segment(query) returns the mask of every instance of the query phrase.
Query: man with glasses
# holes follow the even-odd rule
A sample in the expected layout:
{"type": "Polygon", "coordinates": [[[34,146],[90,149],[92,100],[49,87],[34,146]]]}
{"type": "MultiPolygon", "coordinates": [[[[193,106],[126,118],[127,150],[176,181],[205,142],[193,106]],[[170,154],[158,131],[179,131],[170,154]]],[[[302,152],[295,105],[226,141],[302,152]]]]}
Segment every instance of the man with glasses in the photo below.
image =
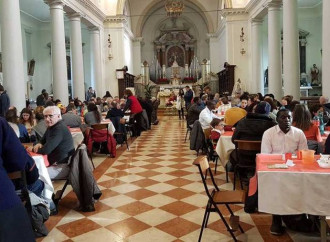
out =
{"type": "Polygon", "coordinates": [[[48,160],[51,166],[47,168],[51,179],[52,178],[58,178],[56,179],[64,178],[68,175],[69,171],[67,164],[70,157],[74,152],[74,148],[73,139],[71,134],[68,128],[64,123],[62,119],[60,109],[56,106],[50,106],[45,108],[43,112],[47,128],[46,132],[39,143],[34,146],[31,151],[48,156],[48,160]]]}

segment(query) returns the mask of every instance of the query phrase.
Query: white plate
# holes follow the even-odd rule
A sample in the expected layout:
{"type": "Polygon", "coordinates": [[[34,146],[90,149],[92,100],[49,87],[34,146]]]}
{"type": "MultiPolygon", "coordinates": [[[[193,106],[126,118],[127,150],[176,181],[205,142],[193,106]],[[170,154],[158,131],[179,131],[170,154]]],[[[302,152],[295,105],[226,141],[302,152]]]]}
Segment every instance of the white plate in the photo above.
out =
{"type": "Polygon", "coordinates": [[[321,168],[330,168],[330,163],[326,163],[319,160],[317,160],[318,163],[321,168]]]}

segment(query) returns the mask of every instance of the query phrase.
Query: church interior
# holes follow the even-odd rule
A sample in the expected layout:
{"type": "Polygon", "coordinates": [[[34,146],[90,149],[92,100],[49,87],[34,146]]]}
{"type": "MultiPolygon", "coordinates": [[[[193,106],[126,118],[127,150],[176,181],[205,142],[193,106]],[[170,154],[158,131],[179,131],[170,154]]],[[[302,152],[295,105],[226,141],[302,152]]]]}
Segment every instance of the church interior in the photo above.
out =
{"type": "MultiPolygon", "coordinates": [[[[330,97],[330,58],[330,46],[326,43],[330,37],[330,0],[0,0],[0,84],[5,87],[11,103],[19,110],[25,107],[27,102],[36,107],[36,98],[45,88],[53,99],[60,99],[66,107],[71,99],[85,100],[88,87],[94,89],[97,97],[103,97],[107,90],[114,97],[123,98],[125,89],[131,89],[134,95],[159,100],[159,123],[136,138],[129,138],[129,145],[118,145],[116,158],[97,153],[93,158],[96,169],[92,172],[103,195],[95,204],[95,212],[79,212],[76,197],[69,184],[60,202],[57,215],[51,216],[45,224],[50,234],[36,241],[145,241],[276,241],[320,241],[319,235],[308,235],[289,230],[279,237],[269,234],[272,218],[268,213],[245,213],[243,204],[230,205],[244,231],[237,229],[234,238],[217,213],[211,213],[201,239],[199,238],[205,210],[210,205],[198,169],[193,163],[196,158],[196,152],[190,149],[186,120],[177,117],[175,106],[169,108],[168,101],[172,94],[178,95],[179,90],[188,86],[193,90],[194,96],[199,96],[205,87],[209,87],[211,92],[234,98],[236,93],[272,93],[278,101],[287,94],[299,101],[312,101],[321,96],[330,97]]],[[[228,181],[226,168],[219,164],[217,173],[213,174],[220,190],[233,191],[233,175],[230,171],[228,181]]],[[[223,204],[218,206],[228,222],[234,217],[223,204]]],[[[63,180],[54,184],[55,191],[63,186],[63,180]]],[[[210,162],[213,171],[216,164],[210,162]]]]}

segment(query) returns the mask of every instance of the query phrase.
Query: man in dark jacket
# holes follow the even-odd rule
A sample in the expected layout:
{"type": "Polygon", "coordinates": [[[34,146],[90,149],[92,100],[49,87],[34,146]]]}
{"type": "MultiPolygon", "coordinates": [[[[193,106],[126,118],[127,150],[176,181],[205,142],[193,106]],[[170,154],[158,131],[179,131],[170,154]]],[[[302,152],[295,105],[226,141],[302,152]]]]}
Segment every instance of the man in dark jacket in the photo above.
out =
{"type": "Polygon", "coordinates": [[[199,97],[194,97],[193,102],[193,104],[188,108],[187,117],[187,124],[189,125],[193,125],[195,121],[199,119],[199,116],[202,109],[201,105],[201,101],[199,97]]]}
{"type": "Polygon", "coordinates": [[[37,96],[36,102],[37,106],[45,106],[46,99],[45,98],[44,93],[46,93],[46,89],[42,89],[42,90],[41,94],[37,96]]]}
{"type": "Polygon", "coordinates": [[[50,106],[45,108],[43,112],[47,127],[47,130],[40,142],[33,147],[33,151],[41,154],[48,155],[48,159],[51,166],[47,168],[51,179],[52,178],[58,178],[56,179],[64,178],[68,175],[69,169],[67,165],[70,157],[74,152],[74,147],[72,135],[67,127],[64,123],[61,117],[61,113],[60,109],[56,106],[50,106]]]}
{"type": "MultiPolygon", "coordinates": [[[[234,144],[234,140],[253,140],[257,141],[262,140],[263,133],[268,129],[276,125],[276,123],[268,116],[271,109],[270,103],[263,101],[256,106],[255,113],[248,113],[247,116],[236,123],[234,133],[232,137],[232,141],[234,144]]],[[[255,152],[250,154],[238,154],[240,157],[240,164],[253,165],[255,157],[255,152]]],[[[235,150],[230,154],[230,161],[234,167],[238,163],[235,150]]]]}
{"type": "Polygon", "coordinates": [[[8,111],[10,104],[10,100],[8,95],[4,89],[4,88],[0,83],[0,116],[3,117],[4,117],[6,112],[8,111]]]}
{"type": "Polygon", "coordinates": [[[29,156],[17,137],[13,130],[4,119],[0,117],[0,185],[0,241],[35,241],[35,240],[30,220],[24,207],[20,199],[16,194],[14,185],[7,175],[7,172],[12,172],[25,170],[27,183],[32,185],[34,183],[38,180],[39,174],[33,159],[29,156]]]}
{"type": "Polygon", "coordinates": [[[187,111],[190,105],[191,105],[191,101],[193,98],[193,93],[189,86],[187,86],[185,87],[186,91],[184,95],[185,104],[186,108],[187,111]]]}

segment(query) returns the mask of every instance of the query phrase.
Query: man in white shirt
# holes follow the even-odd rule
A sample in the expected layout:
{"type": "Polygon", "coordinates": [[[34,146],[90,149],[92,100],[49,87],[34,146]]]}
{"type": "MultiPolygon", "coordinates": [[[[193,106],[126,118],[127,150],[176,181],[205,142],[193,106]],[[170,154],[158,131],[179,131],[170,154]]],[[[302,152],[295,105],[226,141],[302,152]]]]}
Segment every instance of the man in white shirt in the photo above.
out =
{"type": "Polygon", "coordinates": [[[212,111],[216,109],[215,108],[216,105],[214,101],[209,100],[206,102],[206,106],[208,106],[202,110],[199,116],[199,121],[203,130],[209,128],[210,128],[210,124],[214,117],[215,118],[219,118],[219,117],[215,115],[212,111]]]}
{"type": "MultiPolygon", "coordinates": [[[[291,126],[292,122],[291,110],[283,109],[278,111],[276,120],[279,124],[265,131],[262,138],[261,153],[276,154],[294,153],[298,150],[308,149],[307,140],[302,130],[291,126]]],[[[272,224],[270,230],[271,234],[277,235],[281,235],[285,232],[285,228],[282,225],[282,219],[280,215],[273,215],[272,224]]]]}

